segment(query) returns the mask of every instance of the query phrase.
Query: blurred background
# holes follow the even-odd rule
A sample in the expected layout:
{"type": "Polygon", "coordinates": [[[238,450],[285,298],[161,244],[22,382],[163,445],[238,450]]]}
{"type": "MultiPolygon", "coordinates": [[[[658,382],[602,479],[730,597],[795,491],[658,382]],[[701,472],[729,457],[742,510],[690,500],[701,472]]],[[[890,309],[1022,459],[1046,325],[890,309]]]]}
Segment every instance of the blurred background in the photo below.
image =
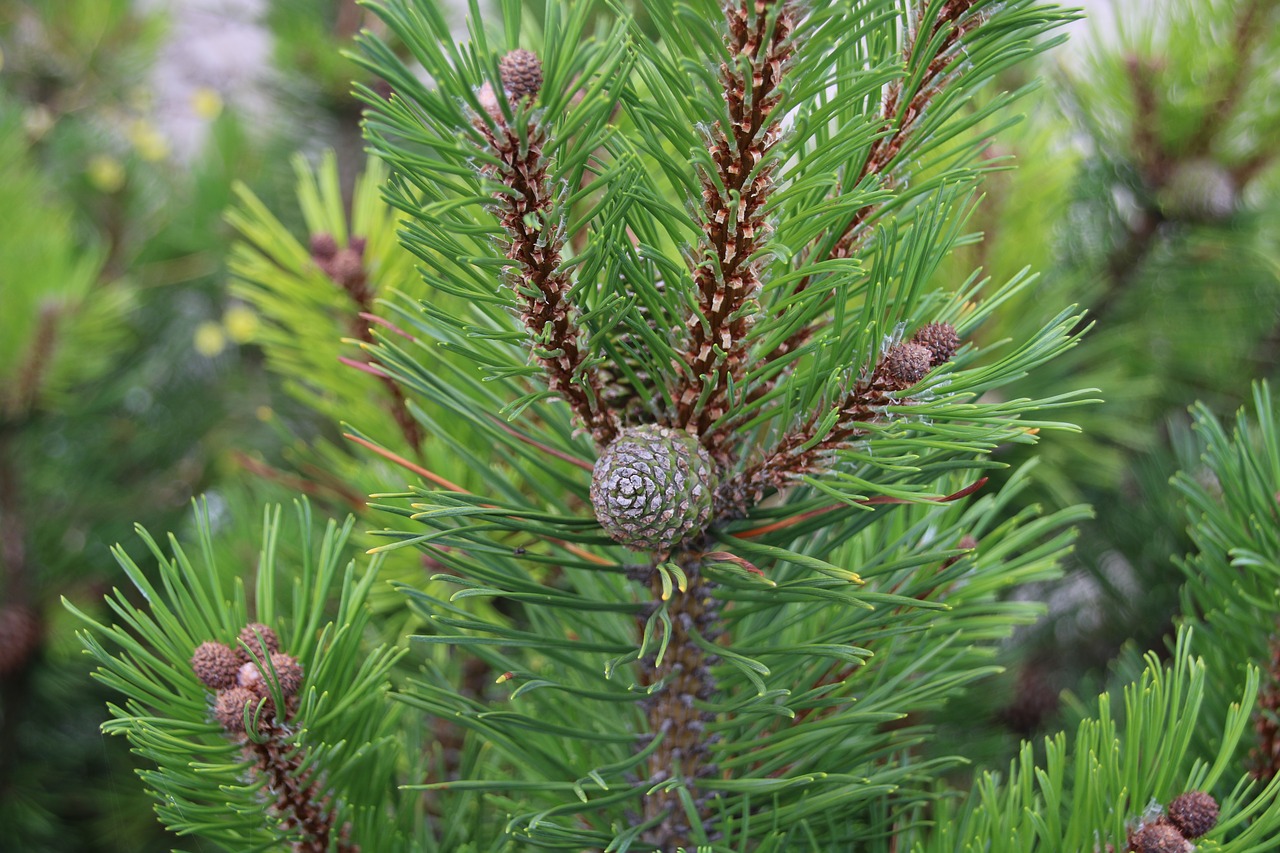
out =
{"type": "MultiPolygon", "coordinates": [[[[316,205],[360,206],[356,177],[365,167],[353,80],[376,98],[385,88],[344,55],[357,31],[377,21],[351,0],[0,0],[0,825],[0,848],[24,851],[159,851],[180,842],[161,833],[125,742],[99,733],[109,692],[95,683],[62,599],[107,619],[102,595],[122,581],[108,546],[132,541],[135,522],[157,532],[189,527],[191,498],[206,494],[214,525],[249,570],[257,553],[254,524],[263,503],[305,493],[326,513],[367,513],[362,496],[404,478],[371,468],[338,438],[338,421],[357,419],[333,355],[334,372],[288,355],[287,322],[264,295],[245,245],[252,227],[285,229],[354,303],[326,304],[335,349],[370,296],[326,265],[316,205]]],[[[1061,725],[1063,690],[1086,695],[1105,685],[1107,664],[1127,642],[1159,648],[1177,606],[1178,580],[1169,558],[1187,548],[1168,478],[1180,467],[1197,467],[1184,411],[1197,398],[1226,415],[1245,401],[1251,379],[1280,373],[1280,102],[1280,4],[1271,0],[1177,0],[1111,4],[1094,0],[1064,46],[1005,76],[1008,90],[1045,79],[1019,103],[1026,120],[1001,130],[987,151],[990,173],[969,229],[984,235],[957,253],[937,284],[953,288],[978,268],[1002,282],[1027,265],[1041,273],[1038,291],[981,332],[992,342],[1018,336],[1072,302],[1090,306],[1096,326],[1069,359],[1026,379],[1026,390],[1097,387],[1105,403],[1071,413],[1086,432],[1041,446],[1037,498],[1051,507],[1085,500],[1098,508],[1062,584],[1018,592],[1048,601],[1048,617],[1011,646],[1006,677],[954,713],[967,740],[1003,755],[1017,740],[1061,725]]],[[[360,390],[410,448],[416,441],[395,391],[373,382],[360,390]]],[[[453,9],[460,39],[465,37],[461,7],[453,9]]]]}

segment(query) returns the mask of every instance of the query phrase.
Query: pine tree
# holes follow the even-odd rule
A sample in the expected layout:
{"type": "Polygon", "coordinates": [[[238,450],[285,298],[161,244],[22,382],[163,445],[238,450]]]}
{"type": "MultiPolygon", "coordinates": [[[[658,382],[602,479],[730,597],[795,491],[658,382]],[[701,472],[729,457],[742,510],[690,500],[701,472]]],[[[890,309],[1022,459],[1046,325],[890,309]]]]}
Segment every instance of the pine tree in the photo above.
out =
{"type": "MultiPolygon", "coordinates": [[[[384,193],[397,216],[366,217],[362,245],[331,215],[325,241],[313,193],[309,253],[254,210],[235,221],[259,248],[240,254],[247,295],[263,304],[325,279],[358,307],[347,366],[372,381],[360,389],[332,377],[286,334],[267,346],[291,376],[382,407],[342,413],[359,448],[418,477],[407,489],[373,496],[373,560],[346,563],[350,521],[317,539],[306,503],[290,531],[268,510],[252,596],[204,522],[195,559],[174,539],[168,555],[146,534],[158,581],[120,549],[116,555],[148,604],[112,597],[121,626],[96,623],[84,637],[105,681],[129,697],[108,725],[158,765],[145,776],[166,826],[234,849],[279,843],[296,850],[867,851],[1180,849],[1261,850],[1280,829],[1279,783],[1255,784],[1243,764],[1261,678],[1255,657],[1232,664],[1198,646],[1233,593],[1231,572],[1276,558],[1274,535],[1243,519],[1275,514],[1274,414],[1263,390],[1256,407],[1264,441],[1210,442],[1209,466],[1258,453],[1219,512],[1210,497],[1197,524],[1250,553],[1193,594],[1168,667],[1152,654],[1135,667],[1120,732],[1107,695],[1084,712],[1076,734],[1025,747],[1007,774],[981,773],[968,794],[947,784],[966,767],[966,744],[937,742],[939,711],[1001,669],[1003,641],[1042,610],[1011,592],[1055,577],[1085,508],[1046,513],[1024,502],[1034,464],[991,482],[996,447],[1034,445],[1083,394],[1071,388],[1007,400],[998,392],[1073,348],[1085,323],[1073,307],[1012,341],[981,346],[974,333],[1036,279],[937,281],[936,273],[965,236],[983,166],[984,126],[1017,95],[978,95],[999,71],[1048,47],[1069,13],[1029,2],[754,0],[646,4],[648,34],[623,16],[601,26],[590,3],[549,2],[536,24],[506,1],[500,27],[473,18],[470,45],[457,46],[432,2],[385,0],[372,6],[432,83],[381,42],[366,38],[363,63],[391,84],[389,100],[368,89],[367,139],[392,171],[384,193]],[[397,584],[424,627],[401,652],[377,643],[368,602],[383,561],[412,551],[434,574],[397,584]],[[425,290],[386,241],[397,227],[425,290]],[[441,474],[437,462],[466,469],[467,481],[441,474]]],[[[276,326],[300,337],[313,327],[276,302],[276,326]]]]}

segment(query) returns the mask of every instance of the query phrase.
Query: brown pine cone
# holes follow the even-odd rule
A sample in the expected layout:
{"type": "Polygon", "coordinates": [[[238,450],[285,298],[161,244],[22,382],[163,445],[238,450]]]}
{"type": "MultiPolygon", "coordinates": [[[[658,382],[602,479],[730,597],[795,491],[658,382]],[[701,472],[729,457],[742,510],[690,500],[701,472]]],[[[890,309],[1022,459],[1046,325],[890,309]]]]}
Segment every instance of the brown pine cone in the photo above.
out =
{"type": "Polygon", "coordinates": [[[499,61],[500,78],[510,100],[514,102],[526,97],[534,100],[540,91],[543,80],[542,64],[537,55],[530,51],[522,49],[517,49],[506,54],[499,61]]]}

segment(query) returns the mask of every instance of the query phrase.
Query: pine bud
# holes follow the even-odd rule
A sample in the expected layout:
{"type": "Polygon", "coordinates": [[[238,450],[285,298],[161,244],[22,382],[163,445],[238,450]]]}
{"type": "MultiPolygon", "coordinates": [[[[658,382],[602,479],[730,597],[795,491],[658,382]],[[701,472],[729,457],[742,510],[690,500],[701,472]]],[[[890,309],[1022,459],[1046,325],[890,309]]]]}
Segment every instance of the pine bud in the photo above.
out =
{"type": "Polygon", "coordinates": [[[1178,829],[1166,820],[1162,818],[1144,825],[1130,836],[1128,849],[1134,853],[1189,853],[1194,849],[1194,845],[1187,841],[1178,829]]]}
{"type": "Polygon", "coordinates": [[[514,102],[526,97],[534,99],[538,96],[543,80],[541,60],[532,51],[517,49],[503,56],[499,62],[500,79],[510,99],[514,102]]]}
{"type": "Polygon", "coordinates": [[[912,343],[923,346],[931,352],[931,366],[937,366],[950,360],[958,348],[960,343],[959,337],[955,329],[951,324],[942,322],[928,323],[919,329],[912,338],[912,343]]]}
{"type": "Polygon", "coordinates": [[[318,262],[328,261],[334,257],[339,247],[333,235],[326,232],[322,232],[311,235],[310,240],[310,251],[312,258],[318,262]]]}
{"type": "Polygon", "coordinates": [[[326,272],[334,282],[345,288],[349,289],[361,285],[366,279],[366,273],[361,255],[352,248],[346,248],[338,251],[324,268],[326,272]]]}
{"type": "Polygon", "coordinates": [[[590,493],[597,519],[612,539],[634,550],[666,551],[679,541],[702,530],[709,520],[715,477],[713,462],[695,437],[685,431],[653,425],[625,429],[604,451],[595,464],[590,493]]]}
{"type": "Polygon", "coordinates": [[[239,667],[236,679],[236,684],[250,690],[260,697],[268,695],[269,691],[265,680],[256,663],[249,661],[239,667]]]}
{"type": "Polygon", "coordinates": [[[1168,810],[1168,818],[1181,832],[1187,838],[1197,838],[1208,832],[1216,825],[1219,815],[1219,805],[1213,797],[1206,793],[1198,791],[1189,791],[1178,796],[1170,804],[1168,810]]]}
{"type": "Polygon", "coordinates": [[[273,653],[269,658],[279,683],[281,691],[286,699],[297,694],[302,684],[303,678],[303,670],[301,664],[293,657],[287,654],[279,653],[273,653]]]}
{"type": "MultiPolygon", "coordinates": [[[[251,715],[258,714],[258,707],[262,698],[246,687],[234,686],[218,692],[215,702],[214,716],[217,721],[227,732],[242,733],[246,731],[244,720],[246,706],[251,715]]],[[[269,701],[262,708],[260,721],[272,715],[269,701]]]]}
{"type": "Polygon", "coordinates": [[[191,659],[192,669],[200,680],[211,689],[218,690],[231,687],[236,683],[240,662],[237,653],[223,643],[207,641],[196,648],[191,659]]]}
{"type": "MultiPolygon", "coordinates": [[[[240,631],[239,639],[253,654],[257,659],[266,659],[271,653],[280,651],[279,639],[272,629],[262,623],[251,623],[240,631]]],[[[247,651],[243,647],[237,651],[242,662],[247,662],[252,659],[247,651]]]]}
{"type": "Polygon", "coordinates": [[[885,353],[882,363],[883,370],[899,389],[911,387],[924,378],[932,365],[932,352],[922,344],[907,342],[895,345],[885,353]]]}
{"type": "Polygon", "coordinates": [[[482,110],[493,118],[497,119],[501,114],[501,109],[492,85],[486,81],[479,88],[476,92],[476,97],[482,110]]]}

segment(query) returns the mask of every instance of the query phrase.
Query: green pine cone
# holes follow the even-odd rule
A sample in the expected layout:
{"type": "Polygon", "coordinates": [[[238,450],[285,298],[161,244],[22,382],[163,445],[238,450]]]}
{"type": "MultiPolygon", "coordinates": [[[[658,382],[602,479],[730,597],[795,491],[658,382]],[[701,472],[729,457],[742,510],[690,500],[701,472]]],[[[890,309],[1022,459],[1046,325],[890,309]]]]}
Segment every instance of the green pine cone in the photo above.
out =
{"type": "Polygon", "coordinates": [[[681,540],[704,529],[710,516],[715,474],[713,463],[696,438],[684,431],[653,425],[625,429],[601,454],[595,465],[590,493],[596,516],[605,531],[616,541],[634,550],[666,551],[681,540]]]}

